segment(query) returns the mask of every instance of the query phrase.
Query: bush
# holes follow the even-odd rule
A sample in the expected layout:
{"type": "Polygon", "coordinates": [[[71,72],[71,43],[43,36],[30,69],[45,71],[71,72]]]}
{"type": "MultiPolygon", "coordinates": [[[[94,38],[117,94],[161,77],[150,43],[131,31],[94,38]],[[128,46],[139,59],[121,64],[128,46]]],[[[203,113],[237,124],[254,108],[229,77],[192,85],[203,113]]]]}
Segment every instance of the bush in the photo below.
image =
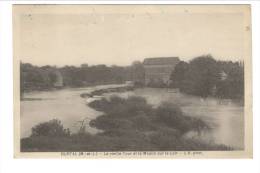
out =
{"type": "Polygon", "coordinates": [[[136,116],[132,118],[131,119],[132,123],[133,121],[133,128],[138,130],[141,131],[148,131],[155,130],[155,127],[152,121],[151,122],[151,118],[150,118],[144,114],[140,113],[141,114],[136,116]]]}
{"type": "Polygon", "coordinates": [[[144,98],[135,96],[132,96],[128,98],[122,98],[117,96],[113,96],[108,99],[103,98],[100,100],[96,100],[88,104],[88,105],[94,109],[99,110],[97,111],[102,111],[112,116],[133,116],[137,114],[138,112],[142,111],[147,112],[151,110],[151,105],[147,104],[146,100],[144,98]]]}
{"type": "Polygon", "coordinates": [[[135,113],[139,111],[143,111],[145,112],[150,110],[151,108],[151,107],[147,102],[145,98],[136,96],[133,96],[129,97],[126,101],[126,103],[127,111],[131,111],[135,112],[135,113]]]}
{"type": "Polygon", "coordinates": [[[89,103],[88,106],[89,106],[94,109],[98,111],[105,111],[109,109],[109,103],[107,99],[103,98],[100,100],[95,100],[89,103]]]}
{"type": "Polygon", "coordinates": [[[70,136],[70,130],[68,129],[64,129],[62,123],[61,125],[61,121],[56,119],[54,119],[47,122],[41,123],[37,125],[32,128],[32,135],[30,136],[48,136],[52,137],[59,136],[70,136]]]}
{"type": "Polygon", "coordinates": [[[116,129],[131,129],[129,128],[137,129],[142,131],[153,130],[161,126],[167,126],[174,129],[179,130],[182,134],[191,130],[195,130],[199,131],[203,129],[208,127],[205,122],[199,119],[191,117],[184,115],[182,111],[179,106],[166,102],[162,103],[159,107],[154,109],[148,104],[144,98],[140,97],[133,96],[126,99],[114,96],[109,99],[98,100],[91,103],[91,107],[104,111],[105,115],[100,116],[94,120],[91,121],[90,125],[103,130],[116,129]]]}
{"type": "Polygon", "coordinates": [[[183,113],[179,106],[173,104],[167,103],[162,103],[156,110],[156,120],[165,124],[168,126],[179,130],[183,133],[187,132],[191,130],[199,130],[204,128],[208,128],[207,124],[203,121],[199,119],[183,115],[183,113]]]}
{"type": "Polygon", "coordinates": [[[103,115],[104,116],[100,116],[95,119],[90,121],[90,126],[95,127],[99,129],[105,130],[116,129],[128,129],[132,127],[132,122],[128,120],[120,118],[112,118],[111,116],[103,115]]]}
{"type": "Polygon", "coordinates": [[[172,150],[178,150],[178,148],[179,138],[175,138],[177,137],[173,134],[173,135],[161,132],[156,132],[155,134],[151,135],[151,143],[155,145],[158,149],[158,150],[162,151],[165,150],[163,151],[172,150]]]}

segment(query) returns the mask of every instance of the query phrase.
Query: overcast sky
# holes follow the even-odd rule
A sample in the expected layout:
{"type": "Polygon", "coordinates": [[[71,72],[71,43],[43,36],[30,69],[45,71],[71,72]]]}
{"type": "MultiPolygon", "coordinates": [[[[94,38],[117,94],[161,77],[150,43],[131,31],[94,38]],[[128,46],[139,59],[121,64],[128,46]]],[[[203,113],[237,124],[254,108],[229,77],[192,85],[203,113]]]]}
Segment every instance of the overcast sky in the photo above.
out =
{"type": "Polygon", "coordinates": [[[55,65],[59,66],[68,65],[78,65],[84,63],[91,65],[95,64],[120,65],[128,65],[137,60],[143,61],[144,58],[151,57],[177,56],[184,60],[188,60],[194,57],[205,54],[212,54],[216,59],[235,60],[240,60],[244,58],[245,30],[244,15],[240,12],[235,12],[225,13],[216,11],[211,13],[189,12],[193,10],[186,8],[182,8],[183,10],[171,13],[161,7],[155,12],[146,9],[142,9],[138,12],[134,12],[129,8],[123,12],[118,12],[114,9],[106,10],[103,11],[97,8],[88,8],[81,7],[82,12],[67,12],[55,13],[53,9],[41,7],[43,11],[32,8],[22,13],[19,17],[19,47],[20,45],[19,58],[24,62],[28,62],[37,65],[55,65]]]}

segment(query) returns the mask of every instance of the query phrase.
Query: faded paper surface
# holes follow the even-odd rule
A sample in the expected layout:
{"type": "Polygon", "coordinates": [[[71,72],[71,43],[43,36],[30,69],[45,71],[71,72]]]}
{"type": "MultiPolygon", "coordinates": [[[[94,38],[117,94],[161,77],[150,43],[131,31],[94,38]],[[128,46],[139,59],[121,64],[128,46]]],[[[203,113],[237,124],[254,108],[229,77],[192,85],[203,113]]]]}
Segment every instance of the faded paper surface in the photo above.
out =
{"type": "MultiPolygon", "coordinates": [[[[50,157],[61,158],[252,158],[253,149],[252,146],[252,80],[251,57],[251,26],[250,5],[13,5],[13,28],[14,62],[14,142],[15,157],[52,158],[50,157]],[[129,19],[144,15],[153,20],[154,15],[162,15],[166,16],[177,15],[186,15],[184,14],[195,15],[203,15],[206,23],[210,21],[206,16],[213,16],[217,14],[222,14],[232,18],[233,15],[242,15],[243,20],[240,23],[244,31],[238,44],[233,48],[237,50],[236,59],[231,59],[235,57],[228,57],[232,60],[240,60],[244,61],[245,78],[244,125],[245,130],[244,141],[245,146],[243,151],[193,151],[189,152],[179,151],[172,151],[166,152],[162,151],[154,152],[83,152],[70,152],[66,153],[54,152],[20,152],[20,80],[20,72],[19,65],[20,61],[31,62],[38,65],[55,64],[65,65],[69,62],[74,65],[83,63],[79,56],[83,55],[87,51],[81,52],[84,47],[84,43],[77,45],[83,40],[74,40],[74,37],[67,40],[61,37],[56,37],[57,33],[54,34],[55,40],[42,39],[33,41],[37,45],[42,45],[42,48],[35,48],[30,44],[35,37],[32,35],[47,28],[41,28],[43,25],[55,27],[55,22],[60,21],[62,24],[58,26],[66,25],[66,20],[70,20],[70,15],[75,15],[82,16],[82,25],[84,25],[84,17],[89,16],[88,20],[91,20],[91,15],[111,16],[111,18],[117,18],[125,14],[129,19]],[[41,24],[32,27],[30,20],[30,16],[38,16],[38,19],[46,15],[50,18],[58,18],[53,20],[44,19],[41,24]],[[70,52],[69,48],[71,45],[73,49],[78,46],[77,51],[78,54],[74,57],[74,52],[70,52]],[[63,41],[66,45],[56,49],[54,45],[63,41]],[[59,58],[54,51],[59,51],[63,50],[59,58]],[[30,38],[23,36],[26,32],[32,34],[30,38]],[[46,51],[54,52],[53,54],[46,54],[46,51]],[[25,17],[29,19],[24,23],[23,19],[25,17]]],[[[159,55],[167,56],[172,53],[167,51],[171,48],[167,48],[168,42],[165,38],[165,44],[157,45],[158,50],[163,50],[163,53],[159,51],[155,52],[148,46],[141,46],[146,45],[153,44],[153,39],[157,40],[161,37],[166,38],[163,35],[149,40],[143,41],[137,31],[136,38],[140,37],[140,45],[136,45],[143,48],[142,52],[138,49],[127,53],[127,50],[131,49],[131,45],[127,46],[117,54],[108,54],[117,48],[112,43],[103,50],[106,54],[105,59],[96,42],[105,42],[107,41],[104,35],[95,35],[95,31],[90,31],[89,37],[99,41],[93,41],[93,46],[89,47],[89,52],[100,52],[96,57],[89,60],[94,64],[99,64],[103,63],[110,64],[117,64],[125,65],[134,60],[130,57],[138,57],[161,56],[159,55]],[[152,52],[150,55],[143,52],[152,52]]],[[[177,54],[181,57],[185,57],[189,60],[193,56],[211,48],[207,47],[200,52],[196,45],[193,44],[192,40],[199,41],[197,36],[193,35],[195,33],[190,33],[190,44],[186,52],[191,52],[182,55],[182,46],[176,48],[177,54]]],[[[119,44],[122,40],[122,33],[117,34],[117,28],[113,28],[116,30],[111,30],[111,34],[114,42],[119,44]]],[[[204,44],[214,46],[210,39],[215,36],[210,34],[212,33],[205,33],[204,44]]],[[[221,61],[222,59],[221,55],[229,56],[229,52],[221,47],[219,47],[220,53],[215,53],[221,61]]],[[[141,20],[133,24],[129,30],[138,30],[143,21],[141,20]]],[[[156,36],[156,32],[165,32],[159,26],[150,32],[156,36]]],[[[187,20],[186,26],[198,25],[197,21],[187,20]]],[[[77,32],[77,28],[82,26],[70,27],[71,32],[77,32]]],[[[95,25],[95,21],[93,21],[86,24],[95,25]]],[[[127,44],[127,36],[123,42],[127,44]]],[[[174,25],[169,20],[168,25],[174,25]]],[[[180,44],[186,44],[179,39],[180,44]]],[[[224,47],[229,43],[223,43],[224,47]]],[[[174,34],[181,34],[181,31],[174,34]]],[[[223,21],[223,25],[228,24],[223,21]]],[[[91,54],[85,56],[91,56],[91,54]]]]}

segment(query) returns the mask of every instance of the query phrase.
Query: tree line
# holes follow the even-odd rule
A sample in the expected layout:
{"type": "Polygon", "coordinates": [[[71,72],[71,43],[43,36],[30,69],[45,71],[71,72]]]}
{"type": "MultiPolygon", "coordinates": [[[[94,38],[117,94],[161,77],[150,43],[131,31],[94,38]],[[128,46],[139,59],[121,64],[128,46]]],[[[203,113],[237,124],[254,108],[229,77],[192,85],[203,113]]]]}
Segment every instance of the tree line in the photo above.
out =
{"type": "MultiPolygon", "coordinates": [[[[118,66],[94,65],[90,66],[87,64],[83,64],[79,67],[73,66],[55,67],[57,66],[37,66],[27,63],[20,63],[21,92],[35,90],[47,90],[55,88],[55,83],[57,80],[57,72],[61,74],[63,81],[63,87],[81,87],[106,84],[116,84],[123,83],[127,81],[133,81],[136,85],[140,86],[144,85],[145,71],[143,64],[139,61],[135,61],[130,66],[118,66]]],[[[180,61],[174,68],[170,77],[170,86],[166,87],[179,88],[180,91],[185,93],[205,97],[212,96],[221,98],[244,99],[244,68],[242,63],[229,61],[217,61],[210,55],[195,57],[190,62],[180,61]]]]}
{"type": "Polygon", "coordinates": [[[244,67],[242,63],[229,61],[217,61],[210,55],[203,56],[197,57],[188,62],[181,61],[181,62],[177,64],[170,78],[172,82],[171,87],[175,88],[179,88],[180,91],[188,94],[197,95],[203,97],[213,96],[221,98],[242,99],[244,98],[244,67]]]}
{"type": "Polygon", "coordinates": [[[123,83],[127,81],[133,81],[133,80],[141,82],[144,77],[144,71],[141,62],[137,61],[132,64],[133,65],[127,66],[118,66],[114,65],[110,66],[102,65],[94,65],[90,66],[87,64],[83,64],[79,67],[75,66],[66,66],[62,67],[50,66],[49,65],[45,66],[36,66],[29,63],[20,63],[20,84],[21,92],[27,91],[38,90],[47,90],[55,88],[55,83],[58,77],[57,73],[61,74],[62,78],[63,87],[80,87],[97,85],[108,84],[118,84],[123,83]]]}

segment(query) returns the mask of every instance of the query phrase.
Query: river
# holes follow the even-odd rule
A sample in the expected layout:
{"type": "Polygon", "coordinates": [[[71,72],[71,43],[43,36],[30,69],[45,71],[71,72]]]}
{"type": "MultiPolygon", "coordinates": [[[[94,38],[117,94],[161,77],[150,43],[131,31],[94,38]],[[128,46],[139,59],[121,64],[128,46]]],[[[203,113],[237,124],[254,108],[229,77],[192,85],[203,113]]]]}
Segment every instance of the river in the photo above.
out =
{"type": "MultiPolygon", "coordinates": [[[[144,96],[150,104],[157,106],[165,101],[180,105],[186,115],[198,117],[202,119],[209,124],[212,129],[211,131],[206,131],[201,134],[199,138],[208,142],[211,142],[228,145],[238,149],[242,149],[244,145],[244,107],[230,100],[221,100],[214,98],[203,99],[199,97],[184,94],[172,89],[141,88],[133,91],[117,94],[124,97],[132,95],[144,96]]],[[[61,120],[64,126],[74,132],[78,131],[79,127],[79,121],[87,118],[88,120],[93,119],[102,113],[89,108],[86,104],[86,100],[80,97],[81,92],[82,93],[90,92],[96,89],[112,87],[120,85],[108,85],[102,86],[88,88],[70,89],[66,89],[54,91],[47,91],[26,93],[23,97],[34,99],[30,101],[21,101],[21,137],[28,137],[31,133],[31,128],[38,123],[47,121],[55,118],[61,120]]],[[[86,129],[89,133],[98,133],[97,129],[87,126],[86,129]]],[[[195,137],[197,136],[195,132],[190,132],[185,135],[188,137],[195,137]]],[[[104,95],[108,96],[112,94],[111,93],[104,95]]]]}

